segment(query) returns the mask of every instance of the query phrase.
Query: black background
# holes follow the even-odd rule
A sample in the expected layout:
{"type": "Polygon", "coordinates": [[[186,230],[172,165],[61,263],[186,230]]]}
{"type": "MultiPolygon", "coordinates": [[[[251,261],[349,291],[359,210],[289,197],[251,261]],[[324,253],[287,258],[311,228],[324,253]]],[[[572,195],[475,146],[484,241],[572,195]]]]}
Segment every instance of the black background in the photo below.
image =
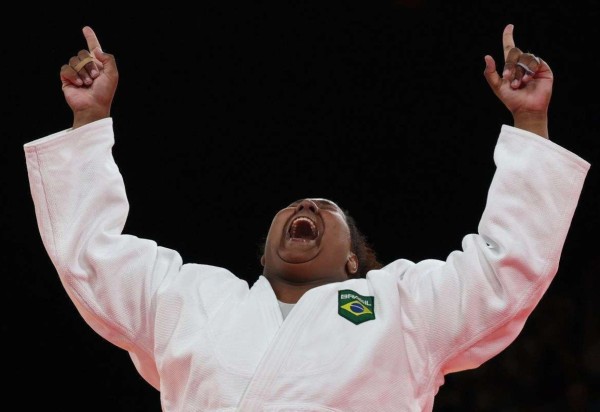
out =
{"type": "Polygon", "coordinates": [[[121,79],[112,109],[116,134],[115,157],[124,176],[131,208],[125,231],[180,251],[185,260],[224,266],[251,283],[259,276],[258,248],[276,211],[299,197],[329,197],[351,212],[385,263],[400,257],[415,260],[444,257],[459,247],[463,235],[476,230],[494,168],[492,153],[502,123],[512,124],[510,114],[494,96],[483,77],[485,53],[503,62],[501,36],[505,24],[514,23],[516,46],[543,57],[553,69],[555,81],[550,113],[550,138],[592,164],[567,240],[557,277],[514,344],[478,369],[448,376],[436,399],[435,411],[561,411],[598,410],[600,387],[599,257],[598,134],[600,116],[598,51],[600,7],[597,1],[563,2],[486,2],[482,4],[416,0],[377,2],[292,2],[256,3],[208,2],[166,7],[71,4],[68,10],[15,5],[23,11],[5,16],[2,38],[4,90],[2,148],[1,229],[6,269],[2,288],[5,394],[26,393],[19,398],[29,410],[94,411],[160,411],[159,394],[140,378],[126,353],[102,340],[81,319],[60,284],[38,234],[28,185],[22,144],[70,126],[73,117],[62,96],[58,74],[62,64],[86,45],[80,29],[86,24],[94,28],[105,51],[115,54],[121,79]]]}

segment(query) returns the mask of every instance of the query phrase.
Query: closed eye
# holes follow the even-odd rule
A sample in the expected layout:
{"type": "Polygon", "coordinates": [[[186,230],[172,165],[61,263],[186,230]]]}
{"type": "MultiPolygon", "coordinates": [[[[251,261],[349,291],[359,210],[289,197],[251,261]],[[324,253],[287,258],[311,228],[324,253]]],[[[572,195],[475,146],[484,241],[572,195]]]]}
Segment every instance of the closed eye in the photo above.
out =
{"type": "MultiPolygon", "coordinates": [[[[340,209],[338,205],[331,201],[326,199],[311,199],[320,209],[329,210],[339,211],[340,209]]],[[[300,199],[290,204],[288,207],[296,207],[299,203],[303,201],[305,199],[300,199]]]]}

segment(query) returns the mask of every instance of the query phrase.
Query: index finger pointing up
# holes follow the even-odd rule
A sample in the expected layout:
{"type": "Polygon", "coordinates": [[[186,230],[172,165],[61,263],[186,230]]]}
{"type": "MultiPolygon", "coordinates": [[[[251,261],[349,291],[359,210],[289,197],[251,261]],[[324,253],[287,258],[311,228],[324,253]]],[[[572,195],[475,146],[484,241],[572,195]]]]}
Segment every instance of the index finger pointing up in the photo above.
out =
{"type": "Polygon", "coordinates": [[[90,53],[93,53],[93,50],[97,48],[100,50],[102,50],[101,46],[95,33],[89,26],[85,26],[82,30],[83,33],[87,43],[88,49],[90,53]]]}
{"type": "Polygon", "coordinates": [[[514,24],[508,24],[505,28],[503,34],[503,44],[504,56],[505,60],[506,60],[511,49],[513,49],[515,46],[513,35],[514,24]]]}

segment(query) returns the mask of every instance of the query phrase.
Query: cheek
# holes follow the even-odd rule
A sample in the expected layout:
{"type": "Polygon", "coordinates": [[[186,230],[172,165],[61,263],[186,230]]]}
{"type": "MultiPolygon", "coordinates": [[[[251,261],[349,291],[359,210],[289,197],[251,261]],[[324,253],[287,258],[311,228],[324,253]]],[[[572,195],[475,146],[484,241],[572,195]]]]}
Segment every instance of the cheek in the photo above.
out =
{"type": "Polygon", "coordinates": [[[336,222],[329,228],[330,236],[326,240],[336,252],[337,253],[346,253],[350,251],[351,243],[349,230],[345,222],[336,222]]]}
{"type": "Polygon", "coordinates": [[[289,216],[290,212],[285,210],[282,210],[276,214],[271,223],[271,225],[267,234],[266,243],[268,244],[271,242],[279,242],[282,235],[285,224],[289,216]]]}

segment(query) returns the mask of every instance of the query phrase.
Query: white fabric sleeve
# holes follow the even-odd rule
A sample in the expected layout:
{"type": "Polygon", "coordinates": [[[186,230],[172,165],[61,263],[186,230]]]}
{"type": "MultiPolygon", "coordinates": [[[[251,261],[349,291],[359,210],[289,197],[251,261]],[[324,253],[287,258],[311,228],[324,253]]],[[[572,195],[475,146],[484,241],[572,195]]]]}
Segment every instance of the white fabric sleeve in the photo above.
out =
{"type": "Polygon", "coordinates": [[[496,170],[489,189],[485,208],[476,233],[464,236],[461,250],[452,251],[446,261],[426,260],[407,267],[398,261],[390,265],[390,270],[403,266],[405,271],[398,279],[398,287],[407,309],[404,315],[422,326],[421,343],[431,355],[431,369],[443,374],[477,367],[506,348],[520,333],[527,319],[549,286],[557,271],[562,250],[590,164],[557,144],[534,134],[503,124],[494,155],[496,170]]]}
{"type": "Polygon", "coordinates": [[[112,119],[108,118],[74,129],[68,129],[28,143],[24,147],[31,193],[34,203],[37,222],[43,243],[67,293],[86,322],[99,334],[112,343],[129,351],[140,372],[149,382],[158,387],[157,375],[151,363],[154,331],[153,306],[156,292],[167,275],[177,273],[182,265],[181,257],[174,251],[160,247],[153,241],[122,234],[129,208],[122,177],[112,155],[114,141],[112,119]]]}

